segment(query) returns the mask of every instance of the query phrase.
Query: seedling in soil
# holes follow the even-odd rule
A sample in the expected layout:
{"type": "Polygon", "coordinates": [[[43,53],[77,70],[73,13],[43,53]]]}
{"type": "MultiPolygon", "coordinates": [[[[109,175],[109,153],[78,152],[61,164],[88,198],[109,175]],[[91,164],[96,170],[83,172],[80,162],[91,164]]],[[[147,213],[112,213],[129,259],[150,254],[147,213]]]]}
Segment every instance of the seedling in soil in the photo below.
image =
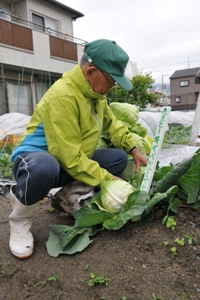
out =
{"type": "Polygon", "coordinates": [[[171,255],[173,259],[177,254],[177,250],[176,247],[172,247],[171,250],[172,255],[171,255]]]}
{"type": "Polygon", "coordinates": [[[185,245],[184,238],[181,239],[181,240],[177,238],[173,241],[176,242],[178,245],[183,246],[185,245]]]}
{"type": "Polygon", "coordinates": [[[46,281],[57,281],[59,277],[57,275],[53,275],[55,276],[50,277],[46,280],[44,280],[40,282],[41,286],[46,286],[44,285],[48,282],[46,281]]]}
{"type": "Polygon", "coordinates": [[[45,280],[41,281],[40,284],[41,286],[45,286],[45,285],[47,281],[45,280]]]}
{"type": "Polygon", "coordinates": [[[58,299],[62,294],[62,292],[56,292],[56,298],[58,299]]]}
{"type": "Polygon", "coordinates": [[[189,244],[192,244],[193,241],[195,244],[198,244],[198,241],[194,238],[192,236],[185,234],[184,235],[188,240],[189,244]]]}
{"type": "Polygon", "coordinates": [[[167,217],[166,223],[166,227],[168,228],[172,228],[170,229],[175,230],[175,228],[177,224],[175,220],[174,221],[174,216],[169,216],[171,217],[167,217]]]}
{"type": "Polygon", "coordinates": [[[60,278],[56,275],[53,276],[48,278],[47,280],[50,281],[56,281],[60,278]]]}
{"type": "Polygon", "coordinates": [[[162,224],[163,226],[166,221],[166,227],[168,228],[172,228],[170,229],[175,230],[175,226],[177,225],[176,221],[174,220],[174,216],[169,216],[169,212],[170,210],[174,213],[178,213],[177,207],[181,202],[179,198],[176,198],[170,197],[168,209],[167,207],[167,213],[165,217],[163,219],[162,224]]]}
{"type": "Polygon", "coordinates": [[[85,271],[88,270],[89,266],[87,263],[84,269],[85,271]]]}
{"type": "Polygon", "coordinates": [[[165,241],[162,243],[166,246],[169,245],[169,241],[165,241]]]}
{"type": "Polygon", "coordinates": [[[161,300],[163,299],[159,298],[153,293],[152,295],[152,299],[150,300],[161,300]]]}
{"type": "Polygon", "coordinates": [[[88,285],[90,286],[94,286],[96,284],[106,284],[104,285],[108,286],[108,282],[110,281],[110,278],[105,278],[103,273],[101,277],[95,277],[97,276],[93,273],[90,273],[90,278],[92,278],[88,281],[88,285]]]}
{"type": "Polygon", "coordinates": [[[134,285],[130,286],[134,289],[135,289],[135,286],[134,285]]]}
{"type": "Polygon", "coordinates": [[[51,206],[48,210],[48,212],[52,214],[56,214],[57,212],[57,210],[52,207],[51,206]]]}

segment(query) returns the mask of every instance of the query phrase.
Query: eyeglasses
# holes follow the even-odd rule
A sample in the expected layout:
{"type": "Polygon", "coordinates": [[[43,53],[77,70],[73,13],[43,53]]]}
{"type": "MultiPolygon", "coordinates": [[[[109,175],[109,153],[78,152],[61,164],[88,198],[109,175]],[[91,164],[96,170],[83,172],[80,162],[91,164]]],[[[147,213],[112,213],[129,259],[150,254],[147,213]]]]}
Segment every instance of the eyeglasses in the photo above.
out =
{"type": "Polygon", "coordinates": [[[103,75],[107,80],[111,86],[111,88],[115,87],[117,84],[117,82],[111,83],[111,82],[102,70],[98,69],[103,75]]]}

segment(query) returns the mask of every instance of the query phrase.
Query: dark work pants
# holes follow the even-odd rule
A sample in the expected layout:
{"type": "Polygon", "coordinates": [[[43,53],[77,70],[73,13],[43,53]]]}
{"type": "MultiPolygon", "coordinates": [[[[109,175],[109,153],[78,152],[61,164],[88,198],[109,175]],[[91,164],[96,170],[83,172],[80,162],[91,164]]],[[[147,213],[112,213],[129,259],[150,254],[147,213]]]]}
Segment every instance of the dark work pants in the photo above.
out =
{"type": "MultiPolygon", "coordinates": [[[[23,204],[28,205],[32,205],[46,197],[49,191],[53,188],[61,187],[75,181],[68,173],[61,168],[58,162],[54,157],[49,154],[45,152],[26,152],[19,155],[14,164],[13,169],[13,174],[16,181],[16,188],[15,195],[23,204]]],[[[102,149],[97,149],[94,153],[92,160],[97,161],[101,167],[105,169],[112,174],[116,176],[119,176],[127,166],[128,161],[126,152],[122,150],[113,148],[104,148],[102,149]]]]}

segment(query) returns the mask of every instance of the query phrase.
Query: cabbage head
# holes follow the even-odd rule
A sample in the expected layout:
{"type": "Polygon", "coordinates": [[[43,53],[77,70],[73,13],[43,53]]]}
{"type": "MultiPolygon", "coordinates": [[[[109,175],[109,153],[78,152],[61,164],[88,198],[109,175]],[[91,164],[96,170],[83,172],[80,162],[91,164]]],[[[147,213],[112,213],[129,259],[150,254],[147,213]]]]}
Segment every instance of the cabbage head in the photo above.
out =
{"type": "Polygon", "coordinates": [[[136,190],[132,185],[127,182],[123,180],[111,180],[107,181],[102,181],[100,185],[100,195],[102,204],[105,209],[109,212],[114,213],[118,213],[126,202],[128,198],[128,196],[136,190]]]}
{"type": "Polygon", "coordinates": [[[150,155],[150,154],[154,140],[155,139],[150,136],[146,135],[144,138],[144,144],[145,152],[147,156],[150,155]]]}
{"type": "Polygon", "coordinates": [[[118,120],[126,122],[132,125],[133,125],[138,121],[139,117],[139,111],[136,106],[131,104],[127,103],[111,102],[109,106],[111,110],[118,120]]]}

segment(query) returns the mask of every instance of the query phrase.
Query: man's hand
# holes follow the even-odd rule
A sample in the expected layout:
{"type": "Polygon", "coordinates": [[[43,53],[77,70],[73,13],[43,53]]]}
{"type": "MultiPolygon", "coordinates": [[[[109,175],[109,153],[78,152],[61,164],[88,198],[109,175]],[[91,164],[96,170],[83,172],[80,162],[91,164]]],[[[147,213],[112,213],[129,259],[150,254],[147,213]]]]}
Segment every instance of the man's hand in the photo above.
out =
{"type": "Polygon", "coordinates": [[[136,172],[138,172],[140,167],[140,164],[144,164],[147,165],[148,161],[141,153],[137,148],[134,148],[131,152],[134,161],[136,166],[136,172]]]}
{"type": "Polygon", "coordinates": [[[116,180],[124,180],[121,178],[116,176],[115,175],[113,179],[116,180]]]}

